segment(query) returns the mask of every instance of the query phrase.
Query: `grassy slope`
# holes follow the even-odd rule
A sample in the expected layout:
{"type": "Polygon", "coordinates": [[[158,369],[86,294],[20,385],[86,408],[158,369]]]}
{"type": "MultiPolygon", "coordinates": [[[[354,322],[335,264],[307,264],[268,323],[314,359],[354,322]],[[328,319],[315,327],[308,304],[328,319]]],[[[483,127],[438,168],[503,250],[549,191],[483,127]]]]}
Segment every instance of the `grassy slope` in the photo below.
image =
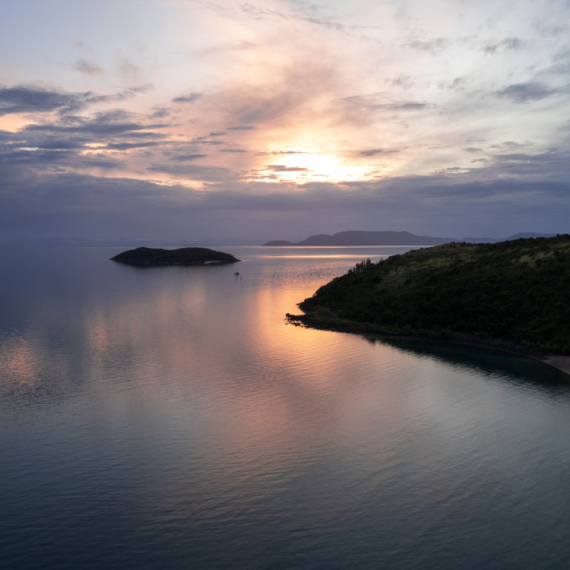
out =
{"type": "Polygon", "coordinates": [[[493,244],[474,245],[462,243],[454,243],[413,251],[389,258],[376,264],[368,262],[359,264],[347,274],[322,287],[300,307],[309,312],[307,323],[338,328],[357,322],[370,331],[406,334],[435,335],[451,339],[454,333],[469,333],[485,338],[508,339],[531,349],[570,355],[570,234],[553,238],[523,239],[493,244]]]}

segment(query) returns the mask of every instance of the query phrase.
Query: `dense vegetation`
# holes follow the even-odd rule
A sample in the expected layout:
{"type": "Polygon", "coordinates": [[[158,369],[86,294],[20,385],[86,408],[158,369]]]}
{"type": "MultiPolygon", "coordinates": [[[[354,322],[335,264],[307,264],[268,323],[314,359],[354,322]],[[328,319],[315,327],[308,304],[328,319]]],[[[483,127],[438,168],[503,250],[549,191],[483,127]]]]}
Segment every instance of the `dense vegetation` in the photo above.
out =
{"type": "Polygon", "coordinates": [[[140,247],[133,250],[125,251],[112,258],[111,260],[131,265],[144,266],[158,266],[181,265],[189,266],[196,265],[221,264],[232,263],[239,261],[232,255],[207,248],[191,247],[172,250],[168,250],[157,248],[140,247]]]}
{"type": "Polygon", "coordinates": [[[393,256],[375,264],[368,260],[358,264],[345,275],[337,278],[321,288],[300,306],[309,313],[308,321],[338,327],[353,321],[364,324],[369,331],[430,335],[452,338],[455,333],[467,333],[486,338],[509,339],[530,349],[570,355],[570,234],[551,238],[522,239],[491,244],[452,243],[393,256]]]}

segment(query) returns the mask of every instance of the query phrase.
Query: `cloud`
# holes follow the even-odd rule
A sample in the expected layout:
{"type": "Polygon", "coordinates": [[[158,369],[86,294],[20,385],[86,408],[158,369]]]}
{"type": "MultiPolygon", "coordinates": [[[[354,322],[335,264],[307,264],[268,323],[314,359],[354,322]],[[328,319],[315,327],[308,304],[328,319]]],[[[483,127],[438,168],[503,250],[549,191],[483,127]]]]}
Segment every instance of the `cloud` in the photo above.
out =
{"type": "Polygon", "coordinates": [[[261,151],[256,153],[256,156],[287,155],[291,155],[306,154],[310,155],[315,154],[320,154],[313,152],[305,151],[285,150],[280,151],[261,151]]]}
{"type": "Polygon", "coordinates": [[[116,94],[108,96],[103,96],[93,100],[99,100],[104,102],[109,101],[120,101],[131,98],[137,94],[147,92],[153,89],[153,83],[147,83],[147,84],[129,88],[124,89],[116,94]]]}
{"type": "Polygon", "coordinates": [[[190,180],[213,182],[231,180],[236,178],[232,171],[226,168],[206,165],[176,165],[166,164],[162,165],[156,164],[146,169],[150,172],[156,172],[169,174],[190,180]]]}
{"type": "MultiPolygon", "coordinates": [[[[162,145],[177,146],[179,141],[168,142],[163,140],[166,135],[148,130],[148,127],[160,128],[165,125],[154,123],[145,125],[134,120],[131,114],[121,110],[96,113],[88,117],[74,114],[66,114],[59,117],[53,122],[27,124],[17,132],[4,137],[0,131],[0,163],[27,168],[30,175],[74,170],[80,172],[93,168],[107,170],[127,169],[131,166],[136,166],[133,161],[118,160],[117,156],[122,152],[128,159],[130,150],[143,150],[162,145]]],[[[133,153],[129,158],[134,159],[142,154],[133,153]]],[[[0,189],[5,181],[0,178],[0,189]]],[[[15,174],[11,170],[10,177],[15,174]]]]}
{"type": "Polygon", "coordinates": [[[265,168],[272,171],[277,172],[310,172],[310,170],[306,168],[300,167],[288,167],[284,165],[267,165],[265,168]]]}
{"type": "Polygon", "coordinates": [[[199,159],[207,157],[207,155],[203,154],[188,154],[184,155],[178,155],[173,157],[174,160],[179,161],[190,161],[199,159]]]}
{"type": "MultiPolygon", "coordinates": [[[[131,116],[128,112],[119,110],[96,113],[92,119],[88,119],[84,117],[71,117],[57,124],[45,123],[47,124],[31,124],[26,126],[23,130],[25,132],[38,132],[80,134],[87,134],[101,136],[111,136],[122,135],[136,131],[146,131],[154,129],[162,129],[167,127],[167,124],[161,123],[144,124],[130,120],[131,116]]],[[[148,137],[150,133],[145,133],[148,137]]]]}
{"type": "Polygon", "coordinates": [[[193,138],[192,143],[203,145],[218,146],[225,144],[224,141],[214,140],[194,140],[193,138]]]}
{"type": "Polygon", "coordinates": [[[171,100],[175,103],[192,103],[196,101],[202,97],[202,93],[194,92],[184,96],[180,96],[173,99],[171,100]]]}
{"type": "Polygon", "coordinates": [[[130,60],[126,58],[122,58],[120,62],[118,68],[119,73],[128,81],[139,81],[141,77],[141,69],[130,60]]]}
{"type": "Polygon", "coordinates": [[[245,40],[235,43],[227,44],[216,46],[210,47],[199,51],[198,55],[202,56],[206,56],[225,52],[240,51],[255,49],[258,45],[254,42],[245,40]]]}
{"type": "Polygon", "coordinates": [[[437,83],[438,88],[444,90],[454,90],[459,91],[464,90],[465,86],[467,82],[466,78],[462,77],[457,77],[452,80],[442,80],[437,83]]]}
{"type": "Polygon", "coordinates": [[[415,82],[412,77],[408,75],[401,74],[396,77],[390,78],[385,79],[384,82],[391,85],[408,89],[414,86],[415,82]]]}
{"type": "Polygon", "coordinates": [[[368,157],[375,156],[379,154],[392,154],[400,152],[397,150],[372,149],[371,149],[369,150],[364,150],[359,152],[360,156],[368,157]]]}
{"type": "Polygon", "coordinates": [[[111,143],[107,143],[105,147],[106,149],[117,150],[121,151],[134,149],[141,148],[145,148],[157,146],[163,144],[162,142],[150,141],[144,141],[142,142],[129,142],[111,143]]]}
{"type": "Polygon", "coordinates": [[[182,235],[214,240],[221,234],[251,238],[253,243],[291,236],[291,232],[298,232],[300,237],[319,232],[328,233],[353,228],[406,230],[429,235],[447,235],[461,237],[467,233],[499,237],[520,231],[566,232],[570,205],[570,183],[568,179],[559,181],[528,181],[504,180],[472,181],[460,174],[400,177],[382,181],[345,183],[339,185],[313,182],[299,186],[292,183],[236,183],[233,179],[225,183],[224,175],[211,167],[184,165],[185,170],[195,174],[201,169],[209,170],[211,178],[218,178],[208,193],[179,186],[166,186],[150,182],[109,177],[105,178],[67,173],[39,177],[35,180],[21,179],[16,170],[0,190],[0,238],[5,242],[29,239],[30,235],[51,238],[86,240],[101,237],[100,228],[104,226],[106,239],[151,236],[155,239],[174,239],[182,235]],[[189,227],[195,233],[189,236],[189,227]]]}
{"type": "Polygon", "coordinates": [[[121,101],[148,90],[152,86],[148,85],[126,89],[112,95],[97,95],[92,92],[72,93],[61,90],[44,88],[38,85],[21,85],[13,87],[0,87],[0,116],[19,113],[46,113],[55,111],[62,115],[83,110],[88,106],[103,103],[121,101]]]}
{"type": "MultiPolygon", "coordinates": [[[[527,146],[532,146],[532,143],[527,142],[526,144],[519,143],[514,141],[507,141],[492,145],[491,144],[491,148],[500,150],[501,151],[510,151],[523,149],[527,146]]],[[[481,141],[476,141],[479,142],[481,141]]]]}
{"type": "Polygon", "coordinates": [[[537,82],[528,82],[524,83],[512,84],[501,90],[494,92],[499,97],[509,99],[516,103],[527,103],[533,101],[538,101],[556,94],[558,90],[548,88],[545,84],[537,82]]]}
{"type": "Polygon", "coordinates": [[[67,112],[79,110],[86,105],[91,97],[91,93],[70,93],[62,91],[45,89],[37,86],[22,85],[22,86],[7,88],[0,88],[0,116],[5,115],[19,113],[42,113],[56,111],[63,111],[67,112]]]}
{"type": "Polygon", "coordinates": [[[85,59],[81,58],[71,65],[72,68],[81,73],[90,76],[95,76],[104,73],[103,69],[96,65],[97,64],[92,63],[85,59]]]}
{"type": "Polygon", "coordinates": [[[256,129],[256,127],[254,126],[237,126],[233,127],[229,127],[225,130],[230,131],[248,131],[256,129]]]}
{"type": "MultiPolygon", "coordinates": [[[[150,131],[143,130],[139,132],[135,131],[128,131],[114,135],[116,137],[124,137],[132,139],[142,138],[147,139],[167,139],[168,135],[163,133],[159,133],[150,131]]],[[[165,126],[161,128],[167,127],[165,126]]]]}
{"type": "Polygon", "coordinates": [[[15,145],[15,146],[27,148],[31,147],[33,148],[49,150],[75,150],[84,148],[84,143],[88,141],[84,139],[56,139],[49,137],[45,139],[28,139],[25,141],[19,140],[15,145]]]}
{"type": "Polygon", "coordinates": [[[530,153],[526,152],[510,152],[501,152],[487,159],[484,172],[491,177],[496,178],[508,176],[515,180],[528,180],[537,181],[542,180],[550,182],[555,181],[562,181],[570,179],[570,157],[567,151],[553,150],[545,152],[530,153]]]}
{"type": "Polygon", "coordinates": [[[247,3],[242,5],[241,9],[248,15],[258,20],[289,21],[303,21],[337,31],[344,31],[348,28],[343,24],[321,17],[315,15],[310,16],[292,12],[288,13],[271,9],[263,8],[247,3]]]}
{"type": "Polygon", "coordinates": [[[348,103],[355,106],[372,110],[401,111],[419,111],[431,107],[427,102],[389,100],[391,99],[383,93],[372,93],[374,94],[352,96],[346,97],[343,100],[348,103]]]}
{"type": "Polygon", "coordinates": [[[245,153],[249,152],[249,151],[242,149],[220,149],[219,152],[224,153],[245,153]]]}
{"type": "Polygon", "coordinates": [[[164,118],[170,116],[170,111],[167,107],[155,107],[153,111],[149,116],[149,118],[153,119],[158,118],[164,118]]]}
{"type": "Polygon", "coordinates": [[[73,169],[98,168],[107,170],[127,167],[125,163],[112,157],[100,155],[96,153],[90,154],[90,149],[86,152],[87,147],[77,144],[54,143],[31,149],[14,147],[6,149],[0,149],[0,163],[15,166],[24,166],[32,172],[41,173],[57,172],[69,168],[73,169]]]}
{"type": "Polygon", "coordinates": [[[86,168],[98,168],[106,170],[110,170],[122,168],[126,166],[124,162],[111,159],[94,158],[91,158],[78,162],[76,166],[86,168]]]}
{"type": "Polygon", "coordinates": [[[262,7],[248,3],[242,4],[241,9],[247,15],[257,20],[268,20],[280,23],[289,22],[295,23],[300,22],[306,23],[333,31],[340,32],[351,36],[356,32],[358,36],[362,31],[369,30],[382,30],[383,28],[379,26],[353,25],[338,21],[323,15],[321,7],[316,4],[301,2],[297,4],[298,11],[286,12],[262,7]]]}
{"type": "Polygon", "coordinates": [[[62,150],[44,149],[34,150],[26,150],[18,149],[0,153],[0,160],[2,163],[18,165],[24,164],[32,166],[39,165],[51,165],[61,161],[67,160],[71,157],[75,156],[75,153],[68,149],[62,150]]]}
{"type": "Polygon", "coordinates": [[[449,47],[451,43],[448,39],[442,37],[431,40],[422,41],[420,40],[415,40],[408,43],[407,46],[414,50],[427,52],[433,55],[437,55],[449,47]]]}
{"type": "Polygon", "coordinates": [[[0,142],[13,140],[17,138],[17,135],[14,133],[0,129],[0,142]]]}
{"type": "Polygon", "coordinates": [[[210,145],[217,146],[225,144],[223,140],[213,140],[209,137],[216,136],[220,136],[226,133],[215,133],[205,136],[201,136],[192,138],[190,142],[193,144],[204,145],[210,145]]]}
{"type": "Polygon", "coordinates": [[[505,50],[520,50],[525,48],[527,44],[522,40],[516,37],[512,37],[496,42],[489,42],[481,49],[485,54],[490,55],[496,54],[498,51],[505,50]]]}

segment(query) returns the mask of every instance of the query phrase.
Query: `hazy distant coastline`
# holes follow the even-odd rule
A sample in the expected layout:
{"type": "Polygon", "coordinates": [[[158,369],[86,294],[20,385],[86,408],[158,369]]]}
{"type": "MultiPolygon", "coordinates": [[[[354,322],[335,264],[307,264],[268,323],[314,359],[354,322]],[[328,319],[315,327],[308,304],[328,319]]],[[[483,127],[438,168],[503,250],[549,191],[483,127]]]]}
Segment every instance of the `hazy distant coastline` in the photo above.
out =
{"type": "Polygon", "coordinates": [[[453,242],[484,243],[493,243],[523,238],[552,237],[556,234],[521,233],[498,239],[488,237],[482,238],[466,237],[461,239],[449,237],[420,236],[406,231],[358,231],[354,230],[337,233],[332,235],[326,234],[319,234],[313,235],[300,242],[293,242],[282,240],[273,240],[262,244],[267,247],[308,246],[335,246],[339,247],[346,246],[407,246],[418,245],[433,246],[453,242]]]}

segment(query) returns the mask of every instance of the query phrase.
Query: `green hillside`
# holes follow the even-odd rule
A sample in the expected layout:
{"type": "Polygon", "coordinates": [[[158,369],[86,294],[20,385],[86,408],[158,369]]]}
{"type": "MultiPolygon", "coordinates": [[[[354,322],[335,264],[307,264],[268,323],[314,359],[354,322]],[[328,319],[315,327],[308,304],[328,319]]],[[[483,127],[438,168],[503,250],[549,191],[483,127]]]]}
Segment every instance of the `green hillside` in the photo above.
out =
{"type": "Polygon", "coordinates": [[[364,331],[434,336],[451,339],[455,333],[468,333],[482,338],[507,339],[530,349],[570,355],[570,234],[550,238],[522,239],[491,244],[452,243],[413,251],[392,257],[375,264],[368,260],[358,264],[345,275],[334,279],[301,304],[301,308],[308,313],[302,320],[310,325],[332,328],[349,328],[357,322],[364,331]]]}

